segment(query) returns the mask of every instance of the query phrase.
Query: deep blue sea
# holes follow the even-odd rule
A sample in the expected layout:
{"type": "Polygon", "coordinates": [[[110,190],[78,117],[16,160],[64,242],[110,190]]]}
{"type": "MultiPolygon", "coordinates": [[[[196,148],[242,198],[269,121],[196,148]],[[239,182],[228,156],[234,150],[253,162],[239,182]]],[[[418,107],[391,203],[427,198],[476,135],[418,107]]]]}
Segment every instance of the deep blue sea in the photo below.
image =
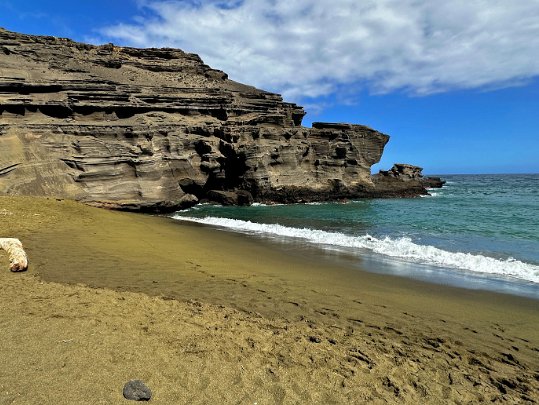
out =
{"type": "Polygon", "coordinates": [[[239,232],[261,238],[268,238],[292,246],[320,249],[338,258],[342,257],[363,270],[392,274],[467,288],[491,290],[527,296],[539,299],[539,174],[523,175],[441,175],[448,183],[441,189],[430,190],[431,196],[408,199],[378,199],[350,201],[346,203],[297,204],[291,205],[256,205],[249,207],[228,207],[202,205],[176,213],[173,217],[179,220],[195,222],[234,232],[239,232]]]}

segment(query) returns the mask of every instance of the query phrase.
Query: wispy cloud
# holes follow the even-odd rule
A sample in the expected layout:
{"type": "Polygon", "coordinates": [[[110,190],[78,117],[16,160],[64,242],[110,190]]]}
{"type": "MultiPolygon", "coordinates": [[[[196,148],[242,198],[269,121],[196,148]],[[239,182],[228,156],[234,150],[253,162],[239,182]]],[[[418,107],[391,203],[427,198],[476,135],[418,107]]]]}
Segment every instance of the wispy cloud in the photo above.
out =
{"type": "Polygon", "coordinates": [[[104,27],[100,32],[104,39],[134,46],[172,46],[200,54],[205,62],[228,73],[233,79],[282,93],[289,99],[297,100],[330,95],[344,87],[353,95],[353,88],[366,88],[375,93],[403,91],[421,95],[458,89],[483,88],[517,85],[539,75],[539,0],[452,0],[335,0],[329,1],[307,0],[140,0],[141,13],[134,23],[104,27]]]}

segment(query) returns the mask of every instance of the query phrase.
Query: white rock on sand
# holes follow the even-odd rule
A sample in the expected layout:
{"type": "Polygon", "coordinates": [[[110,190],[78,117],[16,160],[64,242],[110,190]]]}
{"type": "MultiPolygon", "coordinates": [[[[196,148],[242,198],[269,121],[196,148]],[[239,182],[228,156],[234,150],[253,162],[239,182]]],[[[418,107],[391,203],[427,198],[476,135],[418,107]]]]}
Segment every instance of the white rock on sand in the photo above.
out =
{"type": "Polygon", "coordinates": [[[4,250],[8,253],[10,262],[10,270],[14,272],[26,271],[28,266],[28,259],[23,247],[22,243],[18,239],[14,238],[0,238],[0,248],[4,250]]]}

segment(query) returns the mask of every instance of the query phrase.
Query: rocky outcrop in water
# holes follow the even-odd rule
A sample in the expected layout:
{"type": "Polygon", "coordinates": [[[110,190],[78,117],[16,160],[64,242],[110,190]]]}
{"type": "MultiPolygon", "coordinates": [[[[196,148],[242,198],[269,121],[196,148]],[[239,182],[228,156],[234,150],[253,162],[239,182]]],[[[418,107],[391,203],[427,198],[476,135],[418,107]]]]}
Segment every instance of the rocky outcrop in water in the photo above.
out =
{"type": "MultiPolygon", "coordinates": [[[[59,38],[18,34],[0,29],[0,193],[67,197],[106,207],[148,211],[170,211],[208,200],[229,204],[248,204],[254,201],[297,202],[373,196],[391,193],[376,190],[370,175],[370,167],[379,161],[389,137],[366,126],[346,124],[314,123],[312,129],[301,126],[304,110],[298,105],[284,102],[280,96],[229,80],[226,74],[206,66],[198,56],[175,49],[137,49],[112,45],[94,46],[59,38]]],[[[405,195],[418,195],[415,190],[405,195]]]]}
{"type": "Polygon", "coordinates": [[[413,165],[408,164],[396,163],[391,169],[386,171],[382,170],[377,174],[372,177],[374,184],[374,196],[379,197],[412,197],[420,195],[428,195],[427,188],[441,188],[446,182],[438,177],[424,177],[422,173],[423,168],[413,165]]]}

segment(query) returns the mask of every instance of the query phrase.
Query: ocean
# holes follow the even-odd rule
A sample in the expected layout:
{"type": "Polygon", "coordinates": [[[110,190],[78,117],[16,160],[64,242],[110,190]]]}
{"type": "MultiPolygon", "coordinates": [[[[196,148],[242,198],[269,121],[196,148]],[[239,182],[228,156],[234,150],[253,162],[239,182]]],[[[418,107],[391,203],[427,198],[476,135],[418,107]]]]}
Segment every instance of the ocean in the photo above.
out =
{"type": "Polygon", "coordinates": [[[508,293],[539,299],[539,174],[516,175],[441,175],[447,182],[443,188],[430,190],[430,196],[408,199],[375,199],[351,201],[344,203],[328,203],[277,205],[255,205],[248,207],[226,207],[211,205],[201,205],[174,214],[173,218],[207,225],[223,231],[238,232],[258,238],[267,239],[307,255],[311,248],[365,271],[390,274],[413,278],[433,283],[508,293]]]}

